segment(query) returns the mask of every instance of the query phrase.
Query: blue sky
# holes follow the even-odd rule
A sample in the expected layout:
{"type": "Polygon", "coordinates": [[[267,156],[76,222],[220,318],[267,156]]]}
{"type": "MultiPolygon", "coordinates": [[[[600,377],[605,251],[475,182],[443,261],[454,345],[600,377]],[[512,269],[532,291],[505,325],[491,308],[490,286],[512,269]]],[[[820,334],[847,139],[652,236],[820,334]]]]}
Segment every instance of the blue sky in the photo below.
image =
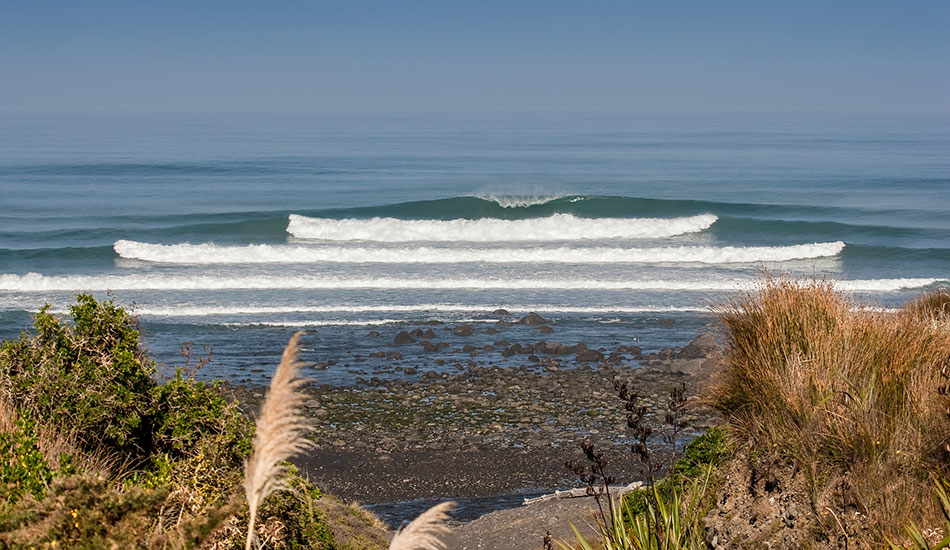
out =
{"type": "Polygon", "coordinates": [[[950,112],[950,1],[870,2],[673,1],[665,2],[452,1],[324,2],[48,2],[40,1],[6,2],[0,22],[0,110],[180,110],[184,111],[515,110],[950,112]]]}

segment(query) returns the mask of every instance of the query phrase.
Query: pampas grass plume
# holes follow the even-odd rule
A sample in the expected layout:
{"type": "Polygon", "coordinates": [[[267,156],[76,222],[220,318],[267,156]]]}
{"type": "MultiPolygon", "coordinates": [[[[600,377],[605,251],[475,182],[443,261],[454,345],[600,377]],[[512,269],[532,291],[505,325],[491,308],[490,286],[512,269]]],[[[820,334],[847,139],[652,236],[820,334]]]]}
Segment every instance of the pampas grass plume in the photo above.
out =
{"type": "Polygon", "coordinates": [[[303,437],[311,428],[310,421],[300,413],[306,396],[298,390],[308,381],[299,377],[299,340],[304,332],[297,332],[290,340],[283,353],[281,361],[274,374],[257,422],[252,454],[245,467],[244,486],[249,509],[248,530],[245,550],[250,550],[256,539],[255,524],[258,508],[266,497],[282,486],[281,477],[286,467],[284,462],[293,456],[313,446],[313,442],[303,437]]]}
{"type": "Polygon", "coordinates": [[[445,502],[432,507],[418,517],[395,535],[390,545],[389,550],[444,550],[445,546],[438,536],[450,531],[446,525],[445,521],[448,517],[448,512],[455,506],[455,502],[445,502]]]}

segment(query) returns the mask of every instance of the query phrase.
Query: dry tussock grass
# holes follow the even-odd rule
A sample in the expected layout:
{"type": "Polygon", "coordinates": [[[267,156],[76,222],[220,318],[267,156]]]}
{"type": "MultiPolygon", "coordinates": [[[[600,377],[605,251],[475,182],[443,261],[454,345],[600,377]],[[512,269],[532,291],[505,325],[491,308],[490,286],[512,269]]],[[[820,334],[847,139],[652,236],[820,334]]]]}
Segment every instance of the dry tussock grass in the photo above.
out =
{"type": "Polygon", "coordinates": [[[726,349],[727,371],[716,393],[716,406],[730,416],[738,431],[760,448],[777,448],[795,458],[809,474],[816,496],[832,482],[848,491],[847,499],[878,533],[893,533],[910,518],[921,518],[921,511],[932,499],[931,475],[944,473],[947,465],[948,401],[938,390],[942,383],[941,369],[950,356],[950,293],[934,293],[916,301],[896,315],[862,308],[823,281],[794,281],[769,279],[758,289],[735,300],[717,311],[729,331],[726,349]]]}

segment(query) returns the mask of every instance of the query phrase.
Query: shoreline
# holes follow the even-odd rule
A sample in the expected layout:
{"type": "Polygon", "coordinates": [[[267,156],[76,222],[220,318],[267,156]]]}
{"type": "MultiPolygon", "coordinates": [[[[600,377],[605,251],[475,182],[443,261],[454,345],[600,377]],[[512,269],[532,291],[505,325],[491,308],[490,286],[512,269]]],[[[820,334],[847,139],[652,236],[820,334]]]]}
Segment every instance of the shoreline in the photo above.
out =
{"type": "MultiPolygon", "coordinates": [[[[700,397],[719,365],[718,346],[712,334],[696,336],[686,347],[645,354],[637,346],[621,346],[611,349],[587,350],[583,344],[574,346],[543,342],[498,351],[523,355],[525,364],[518,367],[485,367],[473,362],[455,374],[423,372],[418,380],[362,380],[360,384],[339,387],[309,386],[305,412],[314,420],[316,448],[293,462],[323,492],[368,506],[379,505],[390,524],[396,526],[417,513],[419,500],[472,499],[464,516],[469,519],[521,503],[514,495],[539,494],[582,485],[563,463],[584,458],[578,445],[587,438],[609,455],[610,467],[619,484],[640,481],[644,476],[640,463],[630,451],[623,407],[612,387],[613,380],[630,380],[650,410],[648,422],[661,433],[669,390],[686,383],[689,402],[685,416],[684,440],[722,421],[712,410],[703,406],[700,397]]],[[[256,415],[256,403],[263,395],[260,388],[227,386],[246,411],[256,415]]],[[[655,448],[666,447],[657,437],[655,448]]]]}

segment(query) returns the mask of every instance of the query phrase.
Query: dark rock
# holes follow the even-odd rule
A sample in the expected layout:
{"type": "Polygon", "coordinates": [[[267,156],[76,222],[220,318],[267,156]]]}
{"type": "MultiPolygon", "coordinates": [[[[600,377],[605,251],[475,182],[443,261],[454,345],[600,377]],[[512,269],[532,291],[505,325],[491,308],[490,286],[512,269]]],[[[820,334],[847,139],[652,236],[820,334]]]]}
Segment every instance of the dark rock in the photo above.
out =
{"type": "Polygon", "coordinates": [[[414,337],[422,337],[423,333],[422,329],[417,328],[413,330],[409,333],[414,337]]]}
{"type": "Polygon", "coordinates": [[[705,360],[700,358],[695,359],[679,359],[672,362],[669,367],[669,372],[679,374],[694,375],[701,369],[705,360]]]}
{"type": "Polygon", "coordinates": [[[675,320],[667,318],[663,318],[665,319],[659,319],[656,323],[660,326],[671,326],[675,325],[675,320]]]}
{"type": "Polygon", "coordinates": [[[435,338],[435,334],[431,328],[428,329],[422,333],[421,337],[427,339],[433,339],[435,338]]]}
{"type": "Polygon", "coordinates": [[[680,359],[697,359],[706,357],[718,348],[718,343],[712,333],[704,333],[695,338],[675,356],[680,359]]]}
{"type": "Polygon", "coordinates": [[[499,333],[499,330],[493,327],[488,327],[485,332],[488,334],[493,335],[499,333]]]}
{"type": "Polygon", "coordinates": [[[518,322],[522,324],[533,325],[543,325],[548,324],[546,320],[535,312],[530,312],[529,314],[523,317],[518,322]]]}
{"type": "Polygon", "coordinates": [[[506,348],[501,351],[501,355],[504,357],[510,357],[516,354],[516,352],[513,348],[509,347],[510,348],[506,348]]]}
{"type": "Polygon", "coordinates": [[[428,352],[434,352],[439,349],[438,345],[428,341],[422,341],[421,344],[423,351],[428,352]]]}
{"type": "Polygon", "coordinates": [[[372,330],[374,331],[370,331],[367,335],[369,337],[376,337],[380,336],[380,333],[378,331],[372,330]]]}
{"type": "Polygon", "coordinates": [[[502,308],[498,309],[497,309],[492,312],[495,315],[508,315],[510,314],[508,310],[502,308]]]}
{"type": "Polygon", "coordinates": [[[575,360],[578,362],[598,362],[603,360],[603,355],[600,351],[586,349],[577,353],[575,360]]]}
{"type": "Polygon", "coordinates": [[[540,347],[537,351],[544,354],[551,355],[569,353],[569,348],[558,342],[548,342],[546,343],[540,343],[540,347]]]}
{"type": "Polygon", "coordinates": [[[400,331],[394,339],[394,344],[410,344],[416,341],[414,337],[405,331],[400,331]]]}
{"type": "Polygon", "coordinates": [[[472,335],[474,331],[472,325],[467,325],[456,326],[452,331],[454,335],[459,336],[468,336],[472,335]]]}
{"type": "Polygon", "coordinates": [[[539,332],[545,334],[553,333],[554,329],[546,325],[543,325],[539,327],[539,332]]]}
{"type": "Polygon", "coordinates": [[[466,353],[470,353],[474,351],[475,351],[475,347],[469,344],[467,344],[463,346],[462,351],[466,353]]]}
{"type": "Polygon", "coordinates": [[[657,353],[657,358],[661,360],[665,360],[672,359],[675,354],[673,348],[665,348],[657,353]]]}

